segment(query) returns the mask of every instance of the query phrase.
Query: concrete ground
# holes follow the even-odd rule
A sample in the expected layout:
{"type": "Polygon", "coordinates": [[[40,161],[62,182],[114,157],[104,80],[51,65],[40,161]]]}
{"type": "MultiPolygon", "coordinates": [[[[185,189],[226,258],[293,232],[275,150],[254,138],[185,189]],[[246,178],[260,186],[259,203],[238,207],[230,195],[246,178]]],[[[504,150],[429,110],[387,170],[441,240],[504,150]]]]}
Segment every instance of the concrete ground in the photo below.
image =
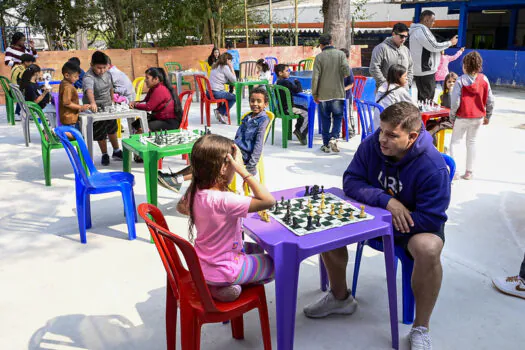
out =
{"type": "MultiPolygon", "coordinates": [[[[141,221],[137,225],[137,240],[128,242],[121,198],[116,194],[92,196],[93,228],[88,231],[88,244],[80,244],[75,211],[74,176],[64,150],[55,150],[52,155],[52,187],[44,186],[39,136],[33,124],[31,132],[33,143],[26,149],[19,122],[15,127],[6,125],[5,109],[1,107],[0,119],[0,349],[165,349],[165,272],[155,247],[150,244],[146,226],[141,221]]],[[[478,145],[478,164],[473,181],[454,182],[446,234],[447,240],[443,254],[444,278],[441,293],[432,318],[431,332],[435,349],[520,349],[525,343],[523,320],[525,301],[501,294],[491,285],[491,276],[517,274],[525,249],[525,181],[522,173],[525,162],[525,106],[523,90],[495,89],[496,110],[491,124],[480,131],[478,145]]],[[[312,320],[305,318],[302,312],[304,306],[320,297],[317,257],[303,262],[300,276],[296,320],[295,349],[390,349],[390,332],[383,255],[366,248],[357,293],[359,308],[353,316],[312,320]]],[[[315,148],[309,149],[293,141],[285,151],[280,146],[280,125],[278,121],[276,145],[267,144],[264,151],[268,188],[272,190],[308,185],[341,186],[341,177],[359,143],[359,138],[340,143],[341,153],[326,155],[320,152],[320,136],[316,135],[315,148]]],[[[219,324],[205,325],[202,330],[202,349],[263,349],[257,312],[250,312],[245,318],[245,341],[232,340],[229,326],[219,324]]],[[[159,192],[159,207],[165,215],[172,231],[186,236],[187,221],[174,210],[180,196],[161,188],[159,192]]],[[[137,203],[145,202],[145,186],[142,165],[132,164],[136,180],[135,190],[137,203]]],[[[274,284],[266,285],[274,349],[276,345],[274,284]]],[[[237,127],[219,125],[213,120],[212,131],[232,138],[237,127]]],[[[198,103],[191,108],[190,127],[200,127],[198,103]]],[[[406,336],[410,327],[400,323],[401,350],[409,348],[406,336]]],[[[184,164],[180,158],[170,158],[165,164],[176,170],[184,164]]],[[[355,245],[349,247],[351,260],[347,280],[352,278],[355,245]]],[[[122,163],[113,162],[106,170],[122,170],[122,163]]],[[[398,273],[399,312],[401,316],[401,277],[398,273]]],[[[458,171],[464,171],[464,157],[458,160],[458,171]]],[[[98,148],[94,159],[100,170],[100,155],[98,148]]]]}

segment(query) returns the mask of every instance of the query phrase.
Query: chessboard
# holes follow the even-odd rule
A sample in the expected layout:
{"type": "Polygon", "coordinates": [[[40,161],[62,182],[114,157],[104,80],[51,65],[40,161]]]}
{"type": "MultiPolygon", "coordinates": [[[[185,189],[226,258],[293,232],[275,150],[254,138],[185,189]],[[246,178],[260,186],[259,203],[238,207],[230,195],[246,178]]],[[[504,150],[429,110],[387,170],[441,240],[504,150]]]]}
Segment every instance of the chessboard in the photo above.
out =
{"type": "Polygon", "coordinates": [[[199,138],[207,133],[209,131],[200,131],[200,132],[196,130],[192,132],[186,130],[182,130],[178,133],[170,133],[166,130],[162,131],[145,133],[140,137],[140,141],[144,144],[150,143],[160,148],[196,142],[195,141],[199,138]]]}
{"type": "Polygon", "coordinates": [[[331,193],[325,193],[324,190],[315,195],[308,195],[287,200],[282,199],[270,210],[267,213],[295,234],[301,236],[363,221],[374,219],[374,216],[369,214],[364,211],[364,206],[357,208],[348,202],[331,193]],[[324,209],[319,208],[324,201],[324,209]],[[312,204],[310,209],[308,203],[312,204]]]}

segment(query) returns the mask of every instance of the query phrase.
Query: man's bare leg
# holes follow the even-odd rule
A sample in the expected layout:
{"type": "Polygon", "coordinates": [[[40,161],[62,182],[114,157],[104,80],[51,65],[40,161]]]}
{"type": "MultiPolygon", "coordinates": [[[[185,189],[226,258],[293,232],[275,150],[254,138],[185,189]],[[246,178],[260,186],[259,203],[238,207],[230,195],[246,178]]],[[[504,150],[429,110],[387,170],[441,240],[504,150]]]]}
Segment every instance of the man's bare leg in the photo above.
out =
{"type": "Polygon", "coordinates": [[[339,300],[344,300],[348,298],[348,289],[346,279],[346,269],[348,261],[348,251],[346,246],[327,252],[321,254],[321,255],[327,271],[330,283],[330,288],[335,298],[339,300]]]}
{"type": "Polygon", "coordinates": [[[105,139],[101,141],[97,141],[102,154],[107,154],[107,143],[105,139]]]}
{"type": "Polygon", "coordinates": [[[119,149],[118,138],[116,133],[112,134],[108,134],[108,137],[111,143],[113,150],[115,150],[119,149]]]}

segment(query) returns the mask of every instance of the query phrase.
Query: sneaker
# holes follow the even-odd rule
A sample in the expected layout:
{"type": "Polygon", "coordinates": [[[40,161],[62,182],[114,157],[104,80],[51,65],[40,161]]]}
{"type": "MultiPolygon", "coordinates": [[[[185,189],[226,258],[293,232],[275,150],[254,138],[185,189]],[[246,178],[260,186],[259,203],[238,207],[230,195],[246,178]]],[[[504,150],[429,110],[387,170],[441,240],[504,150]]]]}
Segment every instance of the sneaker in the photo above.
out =
{"type": "Polygon", "coordinates": [[[329,144],[330,147],[332,152],[340,152],[339,148],[337,146],[337,140],[335,138],[331,138],[333,139],[330,139],[329,144]]]}
{"type": "Polygon", "coordinates": [[[118,160],[122,161],[123,157],[123,153],[122,150],[117,150],[119,151],[113,151],[112,155],[112,159],[117,160],[118,160]]]}
{"type": "Polygon", "coordinates": [[[143,163],[143,159],[139,156],[140,155],[134,154],[134,161],[137,163],[143,163]]]}
{"type": "Polygon", "coordinates": [[[321,151],[325,152],[326,153],[330,153],[331,151],[330,147],[326,145],[322,145],[324,146],[321,146],[321,151]]]}
{"type": "Polygon", "coordinates": [[[218,110],[219,109],[214,109],[214,114],[216,118],[219,122],[219,123],[224,124],[226,124],[225,118],[226,117],[222,115],[218,110]]]}
{"type": "Polygon", "coordinates": [[[207,285],[213,298],[219,301],[224,302],[231,302],[237,299],[240,295],[242,291],[242,287],[239,285],[222,286],[217,286],[207,285]]]}
{"type": "Polygon", "coordinates": [[[302,145],[306,145],[307,143],[307,141],[303,134],[300,131],[296,129],[293,133],[297,138],[302,145]]]}
{"type": "Polygon", "coordinates": [[[493,284],[497,289],[503,293],[525,299],[525,280],[518,276],[514,276],[510,277],[493,278],[493,284]]]}
{"type": "Polygon", "coordinates": [[[170,174],[166,174],[162,172],[158,171],[158,177],[157,177],[159,185],[174,192],[178,193],[182,187],[182,183],[178,183],[176,180],[176,177],[170,174]]]}
{"type": "Polygon", "coordinates": [[[429,332],[427,328],[422,326],[417,327],[413,327],[410,331],[409,336],[409,341],[411,345],[411,350],[432,350],[431,338],[430,337],[429,332]]]}
{"type": "Polygon", "coordinates": [[[101,164],[104,166],[108,166],[110,163],[110,159],[108,154],[104,154],[102,155],[101,164]]]}
{"type": "Polygon", "coordinates": [[[460,177],[465,180],[469,180],[473,179],[473,173],[470,171],[466,171],[464,175],[460,177]]]}
{"type": "Polygon", "coordinates": [[[316,302],[305,307],[303,311],[306,316],[310,318],[322,318],[332,314],[350,315],[354,313],[358,305],[356,300],[352,296],[350,290],[348,290],[348,297],[344,300],[340,300],[336,299],[330,290],[323,298],[316,302]]]}
{"type": "Polygon", "coordinates": [[[16,121],[22,121],[22,118],[20,114],[15,114],[14,119],[16,121]]]}

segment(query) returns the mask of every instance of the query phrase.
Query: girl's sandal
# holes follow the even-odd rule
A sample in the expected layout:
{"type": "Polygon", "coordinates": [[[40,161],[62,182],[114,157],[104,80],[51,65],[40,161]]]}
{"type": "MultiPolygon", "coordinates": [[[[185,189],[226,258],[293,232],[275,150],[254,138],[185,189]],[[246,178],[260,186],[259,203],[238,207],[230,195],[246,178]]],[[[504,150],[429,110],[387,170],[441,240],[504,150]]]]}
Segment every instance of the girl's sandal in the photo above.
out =
{"type": "Polygon", "coordinates": [[[466,171],[464,175],[460,177],[465,180],[469,180],[473,179],[473,175],[471,171],[466,171]]]}

